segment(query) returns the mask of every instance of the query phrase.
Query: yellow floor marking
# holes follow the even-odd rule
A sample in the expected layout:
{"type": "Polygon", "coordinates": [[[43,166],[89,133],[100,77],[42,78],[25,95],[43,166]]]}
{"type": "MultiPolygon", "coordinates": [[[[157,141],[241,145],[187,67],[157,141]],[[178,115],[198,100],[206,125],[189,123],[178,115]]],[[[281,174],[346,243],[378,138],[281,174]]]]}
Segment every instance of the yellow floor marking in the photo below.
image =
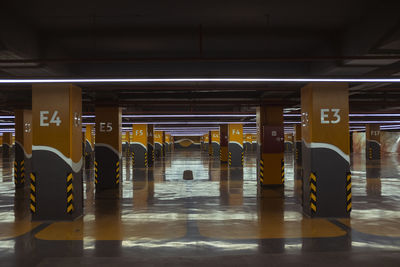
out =
{"type": "Polygon", "coordinates": [[[24,234],[27,233],[35,228],[41,224],[40,222],[32,222],[29,220],[22,220],[20,221],[4,222],[0,222],[0,240],[2,240],[16,237],[24,234]]]}
{"type": "Polygon", "coordinates": [[[367,234],[390,237],[400,237],[400,226],[399,222],[400,218],[399,217],[395,218],[391,217],[383,217],[378,219],[368,218],[353,218],[353,213],[351,219],[339,219],[340,222],[357,231],[367,234]]]}
{"type": "Polygon", "coordinates": [[[328,221],[324,219],[311,219],[307,218],[297,221],[284,221],[283,218],[270,217],[269,219],[252,221],[248,220],[234,220],[212,221],[202,221],[198,223],[199,232],[204,236],[212,238],[225,239],[251,239],[274,238],[300,238],[323,237],[334,237],[346,235],[346,232],[328,221]]]}
{"type": "Polygon", "coordinates": [[[80,240],[84,239],[103,240],[137,240],[142,239],[165,240],[180,238],[186,235],[186,220],[183,219],[160,221],[149,220],[149,221],[137,219],[124,219],[116,218],[113,216],[103,216],[102,218],[96,219],[89,219],[85,218],[72,222],[58,222],[52,224],[35,235],[38,239],[51,240],[80,240]]]}

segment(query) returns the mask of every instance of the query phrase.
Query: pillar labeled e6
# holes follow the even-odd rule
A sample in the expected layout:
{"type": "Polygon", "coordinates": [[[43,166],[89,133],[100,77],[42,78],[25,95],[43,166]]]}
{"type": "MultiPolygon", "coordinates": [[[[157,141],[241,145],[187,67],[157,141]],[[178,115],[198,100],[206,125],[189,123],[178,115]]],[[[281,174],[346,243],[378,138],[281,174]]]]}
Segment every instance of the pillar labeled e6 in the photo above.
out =
{"type": "Polygon", "coordinates": [[[305,213],[313,217],[348,217],[351,210],[351,182],[349,152],[350,148],[349,143],[349,119],[348,96],[348,85],[344,83],[312,83],[302,88],[301,93],[302,160],[303,176],[303,209],[305,213]]]}

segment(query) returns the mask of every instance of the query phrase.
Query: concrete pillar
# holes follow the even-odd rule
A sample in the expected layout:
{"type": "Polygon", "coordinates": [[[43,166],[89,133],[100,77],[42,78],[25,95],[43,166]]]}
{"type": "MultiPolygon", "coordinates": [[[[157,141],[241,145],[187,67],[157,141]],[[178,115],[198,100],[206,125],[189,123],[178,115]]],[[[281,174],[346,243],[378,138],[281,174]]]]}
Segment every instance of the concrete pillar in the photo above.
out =
{"type": "Polygon", "coordinates": [[[291,153],[293,152],[293,134],[291,133],[284,133],[284,152],[291,153]]]}
{"type": "Polygon", "coordinates": [[[252,147],[252,135],[250,134],[245,134],[244,137],[244,151],[247,152],[251,151],[252,147]]]}
{"type": "Polygon", "coordinates": [[[162,148],[163,146],[162,152],[163,150],[162,156],[164,157],[166,156],[167,146],[166,139],[166,135],[165,131],[162,131],[162,148]]]}
{"type": "Polygon", "coordinates": [[[163,132],[161,131],[154,131],[154,143],[155,147],[154,148],[155,158],[159,159],[162,156],[163,152],[163,132]]]}
{"type": "Polygon", "coordinates": [[[16,187],[23,187],[29,183],[25,183],[26,179],[29,179],[31,171],[32,145],[32,110],[15,110],[15,149],[14,172],[14,182],[16,187]]]}
{"type": "Polygon", "coordinates": [[[212,155],[213,157],[218,158],[220,157],[220,132],[217,130],[213,131],[211,131],[212,141],[211,139],[212,147],[212,155]]]}
{"type": "Polygon", "coordinates": [[[148,124],[147,127],[147,144],[148,158],[147,156],[148,163],[148,167],[154,166],[153,165],[155,159],[154,144],[154,125],[150,124],[148,124]]]}
{"type": "Polygon", "coordinates": [[[94,140],[93,129],[93,125],[86,125],[85,136],[85,142],[84,151],[86,168],[89,169],[92,164],[93,160],[94,148],[94,140]]]}
{"type": "Polygon", "coordinates": [[[243,166],[244,159],[243,146],[243,125],[241,124],[229,124],[228,129],[228,150],[229,152],[228,156],[229,166],[235,167],[239,167],[243,166]]]}
{"type": "Polygon", "coordinates": [[[227,124],[223,124],[221,125],[220,126],[220,159],[221,163],[228,163],[229,156],[228,143],[229,145],[228,134],[228,126],[227,124]]]}
{"type": "Polygon", "coordinates": [[[212,141],[212,131],[209,131],[208,136],[208,152],[209,156],[212,156],[213,152],[212,141]]]}
{"type": "Polygon", "coordinates": [[[303,211],[307,214],[313,217],[349,217],[351,209],[351,182],[349,152],[350,147],[349,142],[349,120],[348,85],[344,83],[312,83],[302,88],[301,93],[302,129],[302,156],[303,178],[303,211]]]}
{"type": "Polygon", "coordinates": [[[11,156],[12,142],[12,133],[8,132],[4,132],[6,133],[3,133],[2,142],[2,152],[3,158],[9,158],[11,156]]]}
{"type": "Polygon", "coordinates": [[[295,128],[294,139],[294,176],[295,194],[297,201],[301,203],[302,205],[302,194],[303,196],[302,190],[303,186],[302,173],[302,151],[301,124],[297,124],[293,127],[295,128]]]}
{"type": "Polygon", "coordinates": [[[166,152],[171,152],[171,135],[169,134],[165,134],[166,150],[166,152]]]}
{"type": "Polygon", "coordinates": [[[283,116],[283,111],[282,107],[270,107],[262,106],[257,108],[257,118],[258,140],[259,148],[258,146],[259,168],[259,178],[261,186],[280,186],[284,184],[284,139],[283,116]]]}
{"type": "Polygon", "coordinates": [[[148,166],[148,158],[147,133],[148,133],[146,124],[134,124],[132,127],[133,132],[132,135],[132,148],[131,146],[132,154],[132,166],[135,168],[144,168],[148,166]]]}
{"type": "Polygon", "coordinates": [[[380,131],[380,126],[377,124],[367,124],[366,127],[366,159],[369,160],[379,160],[381,157],[381,152],[380,131]]]}
{"type": "Polygon", "coordinates": [[[204,151],[208,152],[209,150],[209,134],[205,134],[203,138],[204,142],[204,151]]]}
{"type": "Polygon", "coordinates": [[[32,92],[32,171],[30,176],[31,184],[30,198],[31,202],[30,207],[32,214],[32,220],[73,220],[83,214],[83,204],[82,167],[83,163],[81,118],[82,110],[81,89],[71,84],[34,84],[32,92]]]}
{"type": "Polygon", "coordinates": [[[104,107],[96,106],[95,110],[96,116],[96,132],[95,155],[95,177],[96,191],[107,189],[120,189],[120,181],[122,178],[122,140],[121,131],[122,113],[120,107],[104,107]]]}

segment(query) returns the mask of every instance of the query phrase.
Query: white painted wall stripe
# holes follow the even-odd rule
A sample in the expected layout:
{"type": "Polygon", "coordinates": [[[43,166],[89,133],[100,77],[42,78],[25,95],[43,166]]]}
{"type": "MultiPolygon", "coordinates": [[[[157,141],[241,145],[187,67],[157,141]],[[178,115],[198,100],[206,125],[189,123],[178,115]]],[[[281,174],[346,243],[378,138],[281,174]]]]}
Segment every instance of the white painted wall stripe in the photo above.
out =
{"type": "Polygon", "coordinates": [[[82,156],[78,162],[76,162],[72,161],[72,159],[67,157],[60,151],[52,147],[46,146],[37,146],[33,145],[32,148],[33,151],[39,151],[43,150],[44,151],[48,151],[53,153],[60,157],[62,160],[66,162],[66,164],[70,166],[72,170],[76,173],[80,171],[82,167],[83,163],[83,161],[82,156]]]}
{"type": "Polygon", "coordinates": [[[305,145],[309,148],[324,148],[332,150],[339,154],[340,156],[350,164],[350,159],[349,155],[345,153],[339,148],[338,147],[331,144],[325,143],[319,143],[315,142],[309,143],[305,142],[304,139],[302,139],[305,145]]]}

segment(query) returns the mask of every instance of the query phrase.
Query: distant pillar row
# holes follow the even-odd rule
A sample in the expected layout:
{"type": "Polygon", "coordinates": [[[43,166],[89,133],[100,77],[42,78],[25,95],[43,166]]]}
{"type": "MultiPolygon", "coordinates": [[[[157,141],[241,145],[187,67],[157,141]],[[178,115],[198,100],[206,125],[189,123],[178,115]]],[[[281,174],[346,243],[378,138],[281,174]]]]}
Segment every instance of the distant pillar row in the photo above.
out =
{"type": "Polygon", "coordinates": [[[82,110],[81,89],[73,85],[67,84],[39,84],[33,85],[32,96],[32,172],[30,176],[30,209],[32,213],[32,220],[73,220],[83,214],[82,162],[83,164],[81,118],[82,110]]]}
{"type": "Polygon", "coordinates": [[[212,156],[213,152],[212,141],[212,131],[209,131],[208,136],[208,152],[209,156],[212,156]]]}
{"type": "Polygon", "coordinates": [[[15,110],[15,149],[14,172],[14,183],[17,188],[22,187],[30,183],[25,183],[25,181],[29,181],[31,170],[32,146],[32,110],[15,110]]]}
{"type": "Polygon", "coordinates": [[[122,144],[121,131],[122,113],[120,107],[95,107],[96,119],[96,132],[95,155],[95,180],[96,190],[111,189],[119,189],[122,178],[122,163],[121,159],[122,155],[122,144]]]}
{"type": "Polygon", "coordinates": [[[349,117],[348,88],[347,84],[341,83],[312,83],[302,88],[301,93],[302,127],[302,157],[303,179],[303,211],[312,217],[349,217],[351,209],[351,181],[349,152],[350,148],[349,143],[349,117]]]}
{"type": "Polygon", "coordinates": [[[257,108],[257,117],[258,139],[259,146],[258,149],[259,164],[258,173],[259,181],[261,186],[278,186],[284,184],[284,138],[283,115],[283,111],[282,107],[270,107],[262,106],[257,108]]]}

